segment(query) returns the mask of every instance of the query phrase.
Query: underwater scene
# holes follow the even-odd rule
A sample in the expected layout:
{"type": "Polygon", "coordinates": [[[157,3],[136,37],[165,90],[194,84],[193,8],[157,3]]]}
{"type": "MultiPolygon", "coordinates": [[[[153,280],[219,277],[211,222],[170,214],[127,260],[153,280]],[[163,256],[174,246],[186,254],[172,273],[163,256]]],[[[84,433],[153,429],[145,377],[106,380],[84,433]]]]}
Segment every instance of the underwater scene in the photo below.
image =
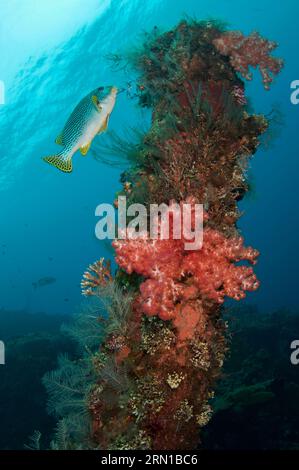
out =
{"type": "Polygon", "coordinates": [[[294,0],[175,0],[0,0],[0,293],[0,463],[7,451],[22,450],[25,456],[60,455],[60,451],[92,450],[108,459],[105,463],[138,466],[134,451],[158,456],[152,463],[181,463],[159,460],[159,452],[173,451],[172,456],[193,456],[189,464],[198,464],[203,453],[227,452],[231,459],[240,452],[298,451],[299,447],[299,397],[298,206],[298,152],[299,76],[297,57],[299,4],[294,0]]]}

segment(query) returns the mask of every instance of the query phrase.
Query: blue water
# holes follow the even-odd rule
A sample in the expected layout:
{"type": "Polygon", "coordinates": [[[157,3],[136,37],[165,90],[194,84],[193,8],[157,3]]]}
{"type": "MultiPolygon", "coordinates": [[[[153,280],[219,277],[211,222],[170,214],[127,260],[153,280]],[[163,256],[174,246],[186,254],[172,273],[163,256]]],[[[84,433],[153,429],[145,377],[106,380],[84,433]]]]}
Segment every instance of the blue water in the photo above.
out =
{"type": "MultiPolygon", "coordinates": [[[[285,122],[277,139],[268,150],[260,149],[252,161],[250,172],[255,192],[240,205],[245,211],[240,227],[247,243],[259,249],[262,253],[256,270],[262,284],[259,291],[248,296],[248,301],[258,305],[262,311],[271,311],[283,307],[297,309],[298,267],[298,129],[299,108],[290,104],[290,82],[299,78],[297,58],[299,3],[295,0],[250,0],[88,0],[0,0],[0,80],[4,81],[6,89],[6,103],[0,109],[0,308],[61,313],[73,312],[81,300],[79,283],[83,272],[89,263],[108,253],[103,243],[94,238],[95,208],[101,202],[111,202],[120,186],[118,182],[120,170],[101,164],[90,155],[86,159],[76,155],[74,161],[74,172],[70,175],[63,174],[42,162],[41,157],[52,153],[56,148],[54,141],[75,104],[89,91],[102,84],[123,84],[128,77],[122,72],[112,72],[105,56],[109,53],[127,50],[140,41],[140,33],[157,25],[168,29],[185,15],[203,19],[214,17],[227,21],[232,29],[241,29],[245,34],[257,29],[268,38],[280,42],[277,54],[285,59],[286,66],[269,93],[264,91],[259,77],[248,85],[247,91],[257,112],[268,113],[276,103],[284,114],[285,122]],[[56,277],[57,283],[34,290],[31,283],[45,276],[56,277]]],[[[149,117],[123,94],[119,98],[109,124],[110,128],[118,132],[132,125],[145,125],[149,117]]]]}

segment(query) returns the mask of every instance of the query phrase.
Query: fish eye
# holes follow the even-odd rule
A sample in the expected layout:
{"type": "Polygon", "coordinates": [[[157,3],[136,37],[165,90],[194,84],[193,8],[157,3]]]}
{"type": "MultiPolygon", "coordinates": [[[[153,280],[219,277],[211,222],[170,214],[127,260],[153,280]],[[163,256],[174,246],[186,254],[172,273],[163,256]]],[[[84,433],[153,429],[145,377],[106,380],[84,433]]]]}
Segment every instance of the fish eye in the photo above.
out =
{"type": "Polygon", "coordinates": [[[98,91],[103,91],[104,89],[104,87],[100,87],[99,86],[98,91]]]}

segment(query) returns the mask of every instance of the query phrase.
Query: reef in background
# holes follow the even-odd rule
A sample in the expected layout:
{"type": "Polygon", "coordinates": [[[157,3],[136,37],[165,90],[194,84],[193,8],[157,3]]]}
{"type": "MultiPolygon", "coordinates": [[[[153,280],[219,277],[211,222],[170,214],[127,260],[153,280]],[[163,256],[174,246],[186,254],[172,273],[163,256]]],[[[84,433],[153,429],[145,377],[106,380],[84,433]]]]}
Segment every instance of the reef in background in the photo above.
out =
{"type": "Polygon", "coordinates": [[[62,315],[48,315],[41,313],[30,314],[26,311],[9,311],[0,309],[0,327],[1,339],[5,341],[6,358],[6,364],[0,366],[0,449],[10,450],[15,449],[24,450],[24,444],[28,442],[28,437],[38,430],[42,436],[39,444],[43,447],[49,446],[50,434],[56,420],[46,412],[47,401],[46,391],[42,384],[41,378],[46,371],[56,366],[57,354],[70,354],[74,359],[75,355],[75,343],[60,333],[61,322],[67,322],[69,318],[62,315]]]}
{"type": "Polygon", "coordinates": [[[210,449],[298,449],[299,435],[299,430],[297,417],[299,412],[299,404],[297,399],[299,391],[299,383],[298,366],[294,366],[290,360],[291,349],[290,345],[294,338],[294,332],[298,331],[299,317],[297,312],[292,313],[285,310],[278,311],[271,314],[266,314],[252,307],[244,307],[229,314],[231,342],[230,354],[225,364],[222,376],[215,391],[215,399],[213,403],[213,417],[203,433],[203,447],[210,449]]]}
{"type": "MultiPolygon", "coordinates": [[[[215,397],[212,402],[214,416],[202,432],[202,447],[212,449],[298,449],[299,434],[298,421],[299,406],[297,398],[299,391],[299,378],[298,369],[289,360],[290,344],[294,339],[294,332],[299,330],[299,312],[277,311],[270,315],[252,308],[238,306],[237,310],[224,315],[229,322],[230,352],[224,364],[215,392],[215,397]]],[[[1,424],[0,449],[24,449],[24,443],[33,445],[27,437],[39,430],[41,437],[36,444],[41,448],[47,447],[51,440],[56,419],[48,415],[46,409],[46,390],[41,386],[40,375],[50,368],[55,367],[57,353],[68,353],[74,364],[79,360],[74,342],[59,332],[60,323],[68,321],[66,317],[40,314],[30,315],[26,312],[1,312],[0,319],[1,333],[6,342],[8,356],[7,361],[10,367],[0,367],[0,402],[6,405],[0,407],[1,424]],[[13,326],[19,328],[16,336],[13,326]],[[28,329],[35,332],[28,334],[28,329]]],[[[72,439],[74,428],[68,428],[65,436],[60,432],[60,446],[66,448],[76,443],[72,439]]]]}
{"type": "MultiPolygon", "coordinates": [[[[131,62],[139,74],[137,89],[140,106],[152,108],[152,123],[150,129],[137,144],[127,145],[128,159],[134,158],[135,164],[122,175],[123,190],[119,193],[127,196],[128,204],[139,202],[148,208],[151,203],[189,202],[193,208],[195,203],[203,203],[205,210],[203,249],[196,251],[186,251],[182,240],[152,240],[146,236],[137,240],[117,240],[113,243],[119,268],[114,279],[103,259],[92,265],[85,274],[82,286],[85,294],[94,297],[94,302],[105,302],[99,311],[94,303],[91,314],[80,317],[73,332],[85,348],[85,354],[77,364],[63,363],[61,369],[46,378],[63,432],[68,436],[68,448],[137,449],[194,449],[198,446],[200,428],[207,424],[212,414],[211,400],[216,380],[219,376],[227,348],[226,324],[222,317],[222,306],[226,296],[240,301],[248,290],[255,290],[259,285],[252,268],[245,263],[255,264],[258,252],[252,248],[245,248],[236,226],[240,213],[237,205],[248,189],[246,171],[249,159],[256,151],[262,134],[268,129],[266,117],[249,114],[242,78],[250,79],[249,66],[259,67],[266,90],[282,66],[282,61],[271,56],[275,44],[255,34],[245,37],[240,33],[227,31],[217,22],[182,22],[172,30],[161,34],[156,30],[147,36],[143,47],[130,57],[131,62]],[[74,376],[82,389],[84,381],[87,385],[80,395],[80,409],[87,412],[87,424],[78,426],[76,408],[71,410],[59,391],[66,379],[69,384],[74,376]]],[[[54,440],[52,448],[61,448],[54,440]]]]}

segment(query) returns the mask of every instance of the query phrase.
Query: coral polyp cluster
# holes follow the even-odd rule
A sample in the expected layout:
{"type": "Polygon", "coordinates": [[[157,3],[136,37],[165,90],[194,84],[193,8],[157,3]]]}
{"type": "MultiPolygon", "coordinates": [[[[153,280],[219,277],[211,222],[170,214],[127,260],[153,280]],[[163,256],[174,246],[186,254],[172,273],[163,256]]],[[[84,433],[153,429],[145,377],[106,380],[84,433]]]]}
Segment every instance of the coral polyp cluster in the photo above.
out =
{"type": "Polygon", "coordinates": [[[90,265],[84,274],[81,283],[82,294],[86,296],[92,295],[97,290],[99,286],[104,286],[108,281],[112,281],[112,278],[110,265],[110,261],[102,258],[101,259],[90,265]]]}
{"type": "Polygon", "coordinates": [[[269,89],[275,75],[276,75],[281,71],[283,64],[282,60],[271,56],[271,52],[277,47],[277,43],[263,38],[256,31],[246,38],[239,30],[225,33],[212,42],[220,53],[229,57],[231,64],[236,71],[240,72],[243,77],[248,80],[252,80],[252,75],[249,69],[249,66],[258,67],[261,73],[263,82],[265,89],[269,89]]]}
{"type": "Polygon", "coordinates": [[[137,300],[144,314],[150,316],[157,315],[163,320],[175,319],[182,309],[182,305],[187,304],[190,300],[203,299],[222,304],[225,296],[238,300],[245,298],[245,290],[255,290],[259,285],[251,267],[243,266],[237,266],[233,263],[246,260],[254,265],[259,252],[251,248],[244,248],[242,237],[233,237],[227,238],[220,232],[208,227],[203,230],[203,245],[201,249],[185,250],[185,240],[182,234],[180,239],[151,239],[150,235],[135,239],[117,240],[113,242],[116,252],[116,260],[119,266],[129,274],[134,272],[142,276],[144,280],[140,285],[140,294],[137,300]]]}
{"type": "MultiPolygon", "coordinates": [[[[155,30],[147,36],[142,48],[129,58],[139,74],[136,90],[140,106],[153,109],[151,127],[137,143],[124,145],[119,137],[114,148],[126,149],[133,166],[125,171],[121,178],[123,189],[118,193],[127,197],[127,203],[140,202],[148,209],[151,203],[169,205],[189,203],[193,210],[196,203],[203,206],[203,243],[201,247],[186,249],[186,237],[152,238],[145,231],[138,239],[126,238],[113,241],[118,269],[114,279],[108,274],[103,261],[91,267],[83,280],[83,292],[97,299],[108,298],[105,304],[108,314],[96,317],[104,332],[89,360],[96,377],[85,398],[91,422],[89,447],[106,449],[195,449],[198,445],[200,428],[206,425],[212,414],[213,390],[227,351],[226,324],[222,319],[223,305],[226,297],[237,300],[244,298],[247,291],[256,290],[259,284],[252,267],[258,258],[258,250],[245,247],[236,224],[240,216],[238,203],[249,189],[246,172],[249,160],[258,148],[262,134],[268,129],[266,117],[249,113],[242,76],[249,78],[248,65],[260,66],[266,88],[281,66],[281,61],[270,56],[275,45],[255,34],[246,38],[227,31],[217,22],[182,22],[165,34],[155,30]]],[[[162,230],[158,220],[158,232],[162,230]]]]}

